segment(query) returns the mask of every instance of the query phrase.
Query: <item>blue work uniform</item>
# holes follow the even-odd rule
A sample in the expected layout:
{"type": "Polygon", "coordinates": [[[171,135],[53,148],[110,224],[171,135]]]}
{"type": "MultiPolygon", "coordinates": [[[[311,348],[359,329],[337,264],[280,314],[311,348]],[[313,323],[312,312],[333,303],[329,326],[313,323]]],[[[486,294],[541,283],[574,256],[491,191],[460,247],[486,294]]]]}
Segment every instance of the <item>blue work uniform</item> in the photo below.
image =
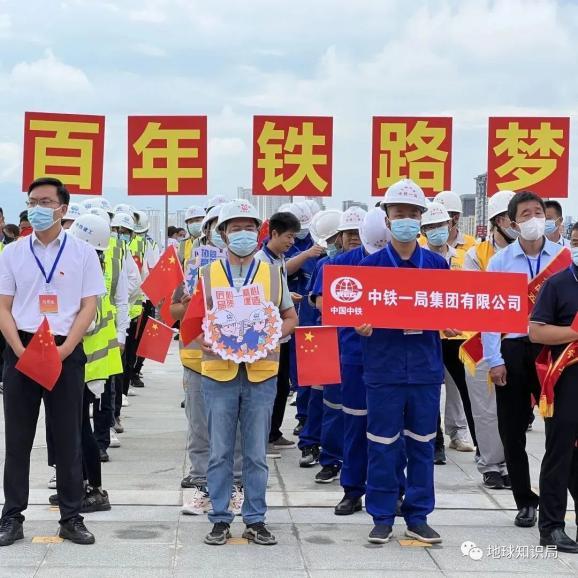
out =
{"type": "MultiPolygon", "coordinates": [[[[367,389],[367,418],[368,462],[366,508],[376,524],[393,525],[399,491],[403,481],[399,479],[400,465],[403,461],[404,445],[407,462],[406,491],[401,510],[409,527],[425,523],[435,504],[434,479],[434,442],[436,434],[441,385],[444,378],[444,370],[441,341],[438,331],[407,332],[396,329],[374,329],[372,335],[361,340],[364,375],[367,389]]],[[[389,243],[385,248],[361,261],[360,266],[397,268],[449,269],[445,258],[417,245],[409,260],[403,260],[389,243]]]]}

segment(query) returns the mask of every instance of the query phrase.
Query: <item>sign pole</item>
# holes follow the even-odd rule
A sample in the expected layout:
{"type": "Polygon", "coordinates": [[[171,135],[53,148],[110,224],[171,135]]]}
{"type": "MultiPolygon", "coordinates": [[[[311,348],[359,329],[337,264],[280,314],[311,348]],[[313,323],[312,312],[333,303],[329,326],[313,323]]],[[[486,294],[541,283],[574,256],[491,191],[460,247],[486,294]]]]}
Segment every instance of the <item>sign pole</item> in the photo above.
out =
{"type": "Polygon", "coordinates": [[[165,207],[164,212],[165,210],[164,221],[164,249],[166,250],[168,247],[168,231],[169,209],[169,197],[167,193],[165,196],[165,207]]]}

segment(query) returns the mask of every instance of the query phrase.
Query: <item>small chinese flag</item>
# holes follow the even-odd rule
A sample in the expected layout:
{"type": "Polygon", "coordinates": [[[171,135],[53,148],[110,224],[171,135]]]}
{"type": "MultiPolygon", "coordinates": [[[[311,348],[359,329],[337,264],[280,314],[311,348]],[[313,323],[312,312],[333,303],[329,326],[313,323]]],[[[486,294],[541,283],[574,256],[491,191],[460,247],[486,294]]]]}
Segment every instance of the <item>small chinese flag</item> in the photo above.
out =
{"type": "Polygon", "coordinates": [[[154,306],[157,306],[164,297],[171,296],[174,291],[184,280],[184,274],[177,254],[174,246],[169,246],[163,254],[155,267],[151,269],[149,274],[141,286],[142,291],[146,294],[154,306]]]}
{"type": "Polygon", "coordinates": [[[572,329],[577,332],[578,332],[578,314],[577,314],[574,319],[573,324],[572,322],[571,329],[572,329]]]}
{"type": "Polygon", "coordinates": [[[170,311],[171,301],[172,301],[171,296],[166,296],[164,299],[159,313],[161,320],[169,326],[172,327],[174,326],[176,320],[172,316],[170,311]]]}
{"type": "Polygon", "coordinates": [[[205,301],[202,283],[202,278],[196,285],[183,318],[180,325],[180,333],[183,344],[187,346],[202,333],[202,322],[205,315],[205,301]]]}
{"type": "Polygon", "coordinates": [[[19,371],[49,391],[53,389],[62,371],[62,363],[52,334],[46,316],[15,366],[19,371]]]}
{"type": "Polygon", "coordinates": [[[137,352],[137,356],[143,357],[149,359],[162,363],[165,361],[174,333],[170,327],[159,321],[148,316],[145,327],[137,352]]]}
{"type": "Polygon", "coordinates": [[[300,386],[327,385],[341,383],[341,377],[339,356],[337,327],[321,326],[319,327],[299,327],[295,329],[298,378],[300,386]]]}

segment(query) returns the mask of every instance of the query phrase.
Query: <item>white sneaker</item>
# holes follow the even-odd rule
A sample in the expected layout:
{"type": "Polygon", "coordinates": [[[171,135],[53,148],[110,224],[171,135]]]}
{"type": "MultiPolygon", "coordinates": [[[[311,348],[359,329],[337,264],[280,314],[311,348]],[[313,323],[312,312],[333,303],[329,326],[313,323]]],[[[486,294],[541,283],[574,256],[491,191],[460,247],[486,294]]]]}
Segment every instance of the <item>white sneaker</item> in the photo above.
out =
{"type": "Polygon", "coordinates": [[[235,516],[240,516],[244,500],[244,490],[242,486],[235,484],[233,488],[233,492],[231,497],[230,506],[231,510],[235,516]]]}
{"type": "Polygon", "coordinates": [[[130,405],[128,400],[127,395],[123,394],[122,397],[122,407],[127,407],[130,405]]]}
{"type": "Polygon", "coordinates": [[[49,480],[47,486],[50,489],[56,489],[57,487],[56,473],[56,469],[54,467],[54,472],[52,476],[49,480]]]}
{"type": "Polygon", "coordinates": [[[208,512],[211,508],[211,504],[208,492],[207,492],[205,487],[194,486],[190,492],[190,497],[188,501],[184,503],[181,509],[181,513],[189,515],[202,515],[208,512]]]}
{"type": "Polygon", "coordinates": [[[117,448],[121,447],[121,443],[114,430],[111,427],[110,432],[110,442],[109,447],[112,448],[117,448]]]}
{"type": "Polygon", "coordinates": [[[134,388],[131,385],[128,390],[128,395],[129,397],[134,396],[138,395],[137,394],[134,388]]]}
{"type": "Polygon", "coordinates": [[[474,446],[470,443],[466,441],[458,439],[454,439],[450,441],[449,448],[454,449],[460,452],[472,452],[475,450],[474,446]]]}

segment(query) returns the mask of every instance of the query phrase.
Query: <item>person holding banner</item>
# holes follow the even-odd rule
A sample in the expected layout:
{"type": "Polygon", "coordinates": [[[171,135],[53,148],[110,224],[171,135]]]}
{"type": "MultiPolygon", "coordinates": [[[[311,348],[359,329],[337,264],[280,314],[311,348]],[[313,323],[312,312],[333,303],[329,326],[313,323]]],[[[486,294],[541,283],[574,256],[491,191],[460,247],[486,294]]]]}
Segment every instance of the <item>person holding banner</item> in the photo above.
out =
{"type": "Polygon", "coordinates": [[[576,542],[564,532],[568,489],[572,495],[578,520],[578,450],[576,443],[578,431],[578,333],[576,322],[578,311],[578,224],[574,224],[571,235],[572,264],[544,282],[531,316],[529,335],[532,342],[542,344],[550,349],[551,358],[547,374],[542,381],[542,393],[540,401],[540,410],[545,419],[546,449],[541,466],[540,480],[539,517],[540,545],[545,546],[554,546],[561,552],[578,553],[578,534],[576,542]]]}
{"type": "MultiPolygon", "coordinates": [[[[434,478],[434,442],[439,411],[441,385],[444,379],[444,371],[440,331],[418,330],[374,329],[368,323],[355,328],[362,337],[364,376],[367,388],[367,412],[368,461],[366,507],[375,524],[367,539],[373,543],[387,543],[392,537],[401,481],[398,473],[404,450],[407,457],[407,472],[406,493],[400,509],[407,524],[406,535],[426,543],[441,543],[441,536],[427,524],[427,516],[433,511],[435,501],[434,478]]],[[[384,200],[387,223],[393,238],[386,247],[361,261],[361,266],[374,267],[406,267],[424,269],[448,269],[448,264],[443,257],[420,247],[417,241],[423,213],[427,210],[425,196],[421,188],[410,179],[403,179],[388,188],[384,200]]],[[[456,332],[448,330],[447,336],[456,336],[456,332]]]]}
{"type": "MultiPolygon", "coordinates": [[[[279,368],[279,349],[269,350],[262,346],[266,356],[250,363],[237,363],[230,359],[231,351],[224,351],[220,356],[214,352],[213,345],[218,350],[219,343],[205,340],[214,338],[207,328],[198,339],[203,351],[201,384],[208,420],[210,451],[207,475],[208,489],[213,505],[208,518],[214,525],[204,542],[211,545],[223,545],[231,535],[230,528],[234,515],[229,509],[233,480],[233,459],[237,428],[240,423],[243,445],[243,483],[246,492],[241,515],[247,527],[242,537],[261,545],[273,545],[278,541],[265,525],[266,503],[265,499],[268,474],[266,455],[273,407],[277,391],[277,375],[279,368]]],[[[206,312],[219,307],[219,294],[234,296],[250,285],[263,295],[269,312],[278,319],[280,336],[285,337],[291,334],[297,323],[297,317],[285,278],[278,267],[253,259],[258,247],[258,231],[262,221],[254,207],[245,200],[235,200],[222,206],[218,221],[218,229],[227,247],[227,260],[219,260],[201,269],[206,312]]],[[[208,329],[210,316],[206,314],[203,322],[208,329]]],[[[274,341],[269,340],[269,347],[274,347],[274,341]]]]}
{"type": "MultiPolygon", "coordinates": [[[[527,334],[508,334],[503,336],[498,333],[482,333],[483,355],[489,367],[489,375],[496,388],[498,423],[514,497],[518,510],[514,525],[521,527],[533,527],[537,519],[538,496],[532,491],[526,445],[526,432],[528,425],[528,416],[532,407],[532,398],[537,401],[540,397],[540,387],[535,365],[541,347],[530,342],[527,334]]],[[[541,197],[531,192],[519,192],[509,201],[508,212],[512,227],[519,233],[519,239],[493,256],[489,263],[488,271],[497,272],[523,273],[534,286],[539,287],[555,268],[561,253],[560,246],[545,238],[545,204],[541,197]]],[[[531,301],[535,301],[535,295],[529,295],[531,301]]]]}
{"type": "Polygon", "coordinates": [[[82,410],[86,358],[81,341],[95,316],[98,297],[106,292],[103,275],[97,254],[90,245],[66,234],[61,225],[61,220],[66,213],[71,195],[59,179],[51,178],[38,178],[30,186],[28,192],[28,216],[34,231],[27,240],[7,246],[0,256],[0,328],[9,346],[5,352],[4,394],[6,458],[4,465],[4,488],[5,502],[0,521],[0,546],[7,546],[23,538],[23,511],[28,507],[30,455],[35,434],[41,401],[46,405],[46,416],[54,443],[60,513],[60,537],[81,544],[93,544],[96,538],[85,527],[80,511],[84,495],[81,444],[82,410]],[[15,368],[16,364],[44,320],[48,319],[62,362],[62,371],[53,389],[49,392],[15,368]]]}

